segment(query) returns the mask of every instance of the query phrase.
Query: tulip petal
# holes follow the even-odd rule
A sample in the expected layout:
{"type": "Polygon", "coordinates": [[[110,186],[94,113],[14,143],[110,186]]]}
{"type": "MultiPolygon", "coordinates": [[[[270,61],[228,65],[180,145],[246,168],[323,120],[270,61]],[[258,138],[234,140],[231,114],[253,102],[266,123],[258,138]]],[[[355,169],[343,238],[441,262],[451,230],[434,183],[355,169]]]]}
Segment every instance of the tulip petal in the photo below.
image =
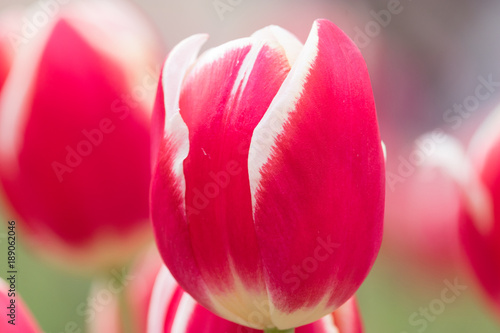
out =
{"type": "Polygon", "coordinates": [[[125,119],[117,126],[111,121],[113,114],[111,109],[113,102],[119,98],[119,94],[121,71],[112,63],[102,58],[79,36],[68,22],[62,20],[54,27],[40,60],[39,69],[34,80],[37,88],[33,93],[30,118],[26,122],[26,133],[19,159],[25,177],[19,180],[22,186],[10,185],[10,179],[5,181],[5,186],[9,191],[14,207],[22,207],[26,212],[25,221],[33,231],[43,233],[40,221],[45,221],[63,239],[78,243],[89,239],[97,224],[104,220],[110,221],[117,219],[122,229],[127,220],[135,223],[144,220],[147,216],[137,216],[136,220],[130,217],[134,207],[143,206],[142,212],[147,211],[147,197],[137,196],[137,193],[147,193],[146,183],[149,171],[143,172],[142,162],[130,160],[131,156],[148,159],[148,155],[137,142],[145,142],[149,145],[149,137],[146,126],[140,126],[133,116],[125,119]],[[88,143],[85,147],[85,156],[92,154],[92,159],[74,163],[74,177],[67,177],[63,182],[58,179],[53,167],[55,160],[64,162],[70,148],[79,150],[81,144],[86,138],[83,133],[94,133],[105,118],[109,120],[108,128],[113,128],[113,133],[96,149],[88,143]],[[106,210],[86,211],[81,208],[100,206],[104,201],[108,207],[114,203],[108,199],[114,196],[116,187],[110,183],[106,173],[111,172],[115,174],[123,164],[129,164],[129,173],[143,176],[130,181],[131,202],[113,202],[120,208],[106,210]],[[122,131],[127,131],[131,140],[120,144],[129,144],[128,150],[136,152],[124,156],[114,151],[114,142],[122,131]],[[67,195],[81,177],[85,177],[86,173],[103,178],[86,182],[88,193],[73,193],[78,199],[67,195]],[[100,173],[89,172],[98,166],[99,156],[109,156],[112,153],[116,158],[105,168],[99,163],[100,173]],[[50,189],[52,193],[40,200],[39,194],[50,189]],[[109,105],[108,113],[103,114],[101,105],[109,105]],[[61,149],[45,150],[41,147],[60,147],[61,149]],[[54,106],[53,99],[59,99],[59,103],[54,106]],[[60,81],[67,83],[63,88],[59,83],[60,81]],[[79,228],[75,229],[72,223],[79,224],[79,228]],[[66,138],[67,142],[61,142],[61,137],[66,138]],[[81,98],[81,94],[85,94],[85,98],[81,98]],[[53,219],[55,215],[61,219],[53,219]],[[25,203],[30,202],[29,208],[25,203]],[[72,50],[79,50],[77,54],[72,50]]]}
{"type": "MultiPolygon", "coordinates": [[[[237,333],[262,333],[263,331],[250,328],[226,320],[216,315],[199,305],[190,295],[186,293],[178,286],[166,267],[162,267],[156,279],[149,308],[148,323],[148,333],[210,333],[214,332],[237,333]]],[[[355,298],[353,297],[335,312],[324,317],[313,323],[296,328],[296,333],[363,333],[361,320],[355,298]]]]}
{"type": "Polygon", "coordinates": [[[135,239],[145,237],[148,214],[148,190],[150,177],[149,156],[149,125],[142,106],[138,105],[137,111],[126,114],[115,108],[123,93],[129,91],[125,77],[125,70],[111,59],[101,54],[80,35],[69,20],[62,18],[57,20],[30,45],[26,46],[13,66],[0,103],[0,180],[12,206],[22,217],[24,230],[33,238],[29,245],[38,246],[72,260],[100,265],[125,256],[137,247],[135,239]],[[104,247],[114,247],[118,242],[131,245],[103,252],[104,247]],[[10,129],[3,133],[4,126],[10,129]],[[119,239],[114,243],[115,234],[119,239]]]}
{"type": "Polygon", "coordinates": [[[306,44],[268,110],[254,131],[248,161],[255,227],[259,244],[267,250],[261,253],[272,305],[271,314],[273,323],[280,329],[294,327],[298,323],[311,322],[334,310],[352,295],[366,276],[373,263],[381,243],[384,191],[384,159],[379,137],[371,87],[365,63],[358,49],[342,31],[326,20],[318,20],[314,25],[306,44]],[[351,258],[362,258],[354,264],[351,258]],[[325,284],[331,292],[325,295],[325,284]]]}
{"type": "MultiPolygon", "coordinates": [[[[195,35],[178,44],[171,52],[163,68],[161,86],[158,92],[153,117],[158,121],[153,129],[153,155],[157,149],[159,156],[156,161],[155,172],[152,181],[151,192],[156,194],[155,200],[151,200],[151,212],[153,223],[163,218],[167,221],[185,221],[185,185],[183,163],[189,149],[188,130],[179,112],[179,97],[183,80],[187,72],[207,38],[207,35],[195,35]]],[[[173,262],[183,267],[184,272],[189,276],[198,295],[204,295],[205,286],[200,278],[200,273],[195,261],[184,259],[194,257],[189,238],[189,231],[186,225],[173,223],[165,225],[159,223],[155,229],[155,233],[161,253],[165,262],[173,262]],[[165,253],[169,253],[171,246],[176,248],[177,256],[172,256],[165,258],[165,253]],[[175,244],[173,244],[174,238],[170,235],[175,235],[175,244]],[[168,250],[162,251],[165,246],[168,250]]],[[[205,298],[209,302],[206,296],[199,296],[205,298]]]]}
{"type": "Polygon", "coordinates": [[[184,40],[173,49],[167,58],[163,67],[158,89],[157,96],[153,113],[153,123],[155,126],[152,130],[152,145],[153,159],[155,159],[159,148],[160,143],[166,135],[174,142],[177,152],[175,172],[180,183],[179,188],[184,189],[184,180],[181,162],[186,158],[189,147],[188,136],[188,130],[179,113],[179,98],[183,80],[189,68],[195,61],[199,51],[208,38],[208,35],[202,34],[196,34],[184,40]],[[161,89],[162,86],[168,89],[161,89]]]}
{"type": "Polygon", "coordinates": [[[289,63],[291,67],[295,62],[303,46],[301,42],[292,34],[286,30],[278,26],[272,25],[259,30],[252,34],[253,38],[261,40],[266,41],[270,44],[276,44],[280,45],[283,49],[289,63]]]}
{"type": "Polygon", "coordinates": [[[473,162],[479,179],[465,187],[467,203],[466,212],[468,213],[461,226],[461,238],[471,265],[479,281],[499,312],[500,308],[500,261],[500,136],[498,130],[500,122],[500,108],[498,106],[484,122],[471,141],[469,153],[473,162]]]}
{"type": "Polygon", "coordinates": [[[149,309],[148,318],[148,333],[154,333],[163,332],[169,308],[177,290],[178,286],[175,280],[171,275],[166,267],[162,267],[159,272],[153,287],[149,309]]]}
{"type": "MultiPolygon", "coordinates": [[[[160,161],[158,174],[153,183],[154,200],[152,204],[153,221],[161,221],[161,234],[157,232],[157,237],[170,238],[159,241],[165,248],[160,249],[168,266],[173,268],[171,273],[180,281],[186,281],[187,274],[197,287],[181,285],[209,308],[218,307],[216,312],[241,323],[250,324],[243,314],[256,307],[249,301],[257,298],[263,301],[267,299],[261,266],[254,230],[247,170],[247,159],[252,131],[266,110],[289,70],[289,64],[282,47],[261,42],[250,37],[232,42],[206,52],[185,77],[179,102],[181,115],[189,130],[189,154],[183,164],[186,184],[185,197],[186,211],[184,216],[165,218],[167,199],[159,197],[168,195],[160,183],[169,184],[166,179],[172,170],[172,161],[160,161]],[[241,294],[252,293],[257,297],[225,298],[223,294],[232,294],[236,288],[241,294]],[[203,282],[210,286],[210,302],[199,281],[198,268],[203,282]],[[227,205],[228,197],[237,197],[232,206],[227,205]],[[183,264],[170,264],[177,258],[182,258],[183,264]],[[243,233],[248,236],[243,239],[239,235],[243,233]],[[207,223],[207,218],[216,223],[207,223]],[[178,235],[172,239],[171,235],[178,235]]],[[[164,160],[170,153],[165,151],[160,154],[164,160]]],[[[164,82],[163,91],[168,91],[168,82],[164,82]]],[[[172,142],[163,146],[172,149],[172,142]]]]}
{"type": "Polygon", "coordinates": [[[334,322],[339,330],[339,333],[363,333],[363,325],[359,311],[356,298],[353,297],[345,303],[334,312],[333,313],[334,322]]]}

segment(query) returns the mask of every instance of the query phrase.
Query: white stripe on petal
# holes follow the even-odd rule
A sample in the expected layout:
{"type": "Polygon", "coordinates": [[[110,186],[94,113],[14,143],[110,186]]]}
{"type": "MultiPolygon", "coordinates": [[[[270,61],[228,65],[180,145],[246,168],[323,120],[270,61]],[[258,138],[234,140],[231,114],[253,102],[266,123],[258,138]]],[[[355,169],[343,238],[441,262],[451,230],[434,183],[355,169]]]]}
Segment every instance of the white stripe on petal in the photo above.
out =
{"type": "Polygon", "coordinates": [[[282,133],[284,126],[290,115],[295,110],[295,106],[303,91],[305,82],[318,53],[318,32],[319,26],[316,21],[302,50],[267,111],[260,122],[254,130],[250,146],[248,165],[253,212],[255,213],[256,203],[255,198],[262,177],[261,172],[262,167],[271,159],[273,151],[273,147],[279,134],[282,133]]]}
{"type": "Polygon", "coordinates": [[[299,55],[304,45],[292,34],[286,30],[280,27],[275,25],[271,25],[259,30],[252,34],[252,37],[259,40],[263,40],[271,44],[276,44],[283,48],[291,68],[299,56],[299,55]]]}
{"type": "Polygon", "coordinates": [[[234,100],[234,99],[239,100],[241,95],[244,91],[249,78],[252,71],[257,60],[258,55],[264,46],[264,43],[259,41],[254,41],[250,50],[243,61],[242,65],[241,65],[232,90],[231,93],[231,99],[234,100]],[[239,89],[239,93],[238,97],[236,94],[239,89]]]}
{"type": "Polygon", "coordinates": [[[171,332],[175,333],[176,332],[185,332],[187,331],[191,316],[192,316],[197,305],[196,301],[188,294],[184,293],[179,303],[176,313],[175,318],[172,325],[171,332]]]}
{"type": "Polygon", "coordinates": [[[324,333],[339,333],[339,331],[334,321],[333,315],[329,314],[321,319],[321,323],[323,330],[324,333]]]}
{"type": "Polygon", "coordinates": [[[163,333],[165,318],[168,307],[177,288],[177,284],[166,267],[164,265],[159,272],[154,285],[150,302],[148,314],[148,333],[163,333]]]}
{"type": "MultiPolygon", "coordinates": [[[[493,200],[490,193],[478,176],[460,143],[456,138],[443,134],[443,138],[432,153],[428,156],[425,162],[427,166],[441,168],[459,184],[461,190],[463,191],[464,203],[468,212],[471,216],[479,232],[484,235],[488,235],[494,226],[494,209],[493,200]]],[[[432,134],[424,134],[416,142],[433,140],[432,134]]],[[[496,125],[500,124],[497,120],[496,125]]]]}
{"type": "Polygon", "coordinates": [[[272,327],[271,316],[270,312],[271,308],[267,294],[267,290],[258,291],[256,290],[250,290],[245,286],[240,277],[236,272],[234,261],[230,258],[230,265],[234,282],[233,289],[229,291],[227,295],[221,294],[216,295],[212,294],[209,295],[214,311],[224,318],[241,325],[251,327],[257,329],[262,329],[266,327],[272,327]]]}

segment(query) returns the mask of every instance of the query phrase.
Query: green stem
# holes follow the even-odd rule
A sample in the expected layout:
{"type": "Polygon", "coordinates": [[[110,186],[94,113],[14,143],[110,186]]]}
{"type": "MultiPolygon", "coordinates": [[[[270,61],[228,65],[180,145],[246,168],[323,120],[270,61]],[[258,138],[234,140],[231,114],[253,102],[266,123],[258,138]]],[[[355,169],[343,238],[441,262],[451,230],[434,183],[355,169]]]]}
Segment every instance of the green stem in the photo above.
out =
{"type": "Polygon", "coordinates": [[[295,329],[293,328],[284,330],[280,330],[276,328],[272,328],[268,329],[264,329],[264,333],[294,333],[295,331],[295,329]]]}
{"type": "Polygon", "coordinates": [[[120,320],[122,325],[122,329],[124,333],[133,333],[134,331],[133,324],[133,320],[131,314],[131,310],[126,298],[126,294],[125,292],[121,292],[118,296],[119,306],[120,320]]]}
{"type": "MultiPolygon", "coordinates": [[[[126,296],[126,276],[118,276],[122,278],[120,279],[112,275],[111,275],[110,279],[116,279],[121,287],[122,288],[116,296],[118,300],[119,312],[119,318],[121,326],[121,331],[124,333],[133,333],[136,331],[131,313],[131,309],[126,296]]],[[[116,268],[115,271],[120,271],[121,268],[116,268]]],[[[130,267],[127,267],[127,274],[129,271],[130,267]]]]}

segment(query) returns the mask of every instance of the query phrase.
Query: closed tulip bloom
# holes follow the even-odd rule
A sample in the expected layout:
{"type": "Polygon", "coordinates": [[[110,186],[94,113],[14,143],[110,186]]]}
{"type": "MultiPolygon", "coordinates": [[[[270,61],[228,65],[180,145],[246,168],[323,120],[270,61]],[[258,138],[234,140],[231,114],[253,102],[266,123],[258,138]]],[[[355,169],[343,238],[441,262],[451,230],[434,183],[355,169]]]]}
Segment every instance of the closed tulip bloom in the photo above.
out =
{"type": "Polygon", "coordinates": [[[388,248],[387,253],[396,257],[404,263],[410,262],[414,265],[419,265],[422,274],[430,274],[439,279],[446,277],[457,272],[461,258],[459,236],[458,232],[460,219],[463,218],[465,204],[463,198],[462,187],[467,181],[470,169],[465,151],[460,142],[455,138],[436,130],[431,133],[426,133],[415,140],[415,144],[398,156],[397,152],[389,153],[393,160],[387,163],[387,176],[384,243],[388,248]]]}
{"type": "Polygon", "coordinates": [[[304,46],[288,32],[274,25],[258,31],[248,38],[236,40],[207,51],[197,59],[197,54],[207,37],[203,35],[195,35],[183,41],[173,49],[165,62],[153,117],[153,151],[157,153],[151,193],[152,217],[157,241],[162,258],[181,287],[205,308],[228,320],[257,329],[287,329],[311,323],[332,312],[351,297],[366,277],[377,255],[381,241],[384,197],[384,160],[369,77],[363,58],[351,40],[333,24],[325,20],[317,20],[304,46]]]}
{"type": "MultiPolygon", "coordinates": [[[[178,286],[176,282],[167,269],[163,268],[159,273],[154,286],[150,307],[148,322],[148,333],[214,333],[218,332],[231,333],[262,333],[262,330],[253,329],[226,320],[215,315],[201,306],[178,286]]],[[[363,328],[356,300],[354,296],[333,313],[326,316],[310,324],[296,328],[296,333],[363,333],[363,328]]],[[[254,316],[260,316],[261,312],[256,312],[254,316]]]]}
{"type": "Polygon", "coordinates": [[[500,125],[500,108],[497,108],[487,119],[472,139],[469,154],[481,185],[481,191],[467,191],[468,198],[471,203],[467,210],[468,214],[461,227],[461,237],[463,245],[473,271],[500,316],[500,133],[498,129],[500,125]]]}
{"type": "Polygon", "coordinates": [[[59,14],[25,44],[16,59],[0,97],[0,183],[9,206],[17,218],[27,243],[52,259],[64,259],[81,267],[115,265],[124,260],[148,239],[150,234],[148,197],[150,177],[150,110],[153,104],[157,78],[153,70],[160,55],[159,43],[155,33],[144,19],[128,4],[112,0],[96,1],[75,1],[60,7],[59,14]]]}
{"type": "MultiPolygon", "coordinates": [[[[3,333],[37,333],[42,332],[26,306],[20,297],[18,292],[15,287],[10,288],[10,281],[7,282],[0,278],[0,306],[4,314],[0,323],[0,331],[3,333]]],[[[16,283],[13,279],[14,286],[16,283]]]]}

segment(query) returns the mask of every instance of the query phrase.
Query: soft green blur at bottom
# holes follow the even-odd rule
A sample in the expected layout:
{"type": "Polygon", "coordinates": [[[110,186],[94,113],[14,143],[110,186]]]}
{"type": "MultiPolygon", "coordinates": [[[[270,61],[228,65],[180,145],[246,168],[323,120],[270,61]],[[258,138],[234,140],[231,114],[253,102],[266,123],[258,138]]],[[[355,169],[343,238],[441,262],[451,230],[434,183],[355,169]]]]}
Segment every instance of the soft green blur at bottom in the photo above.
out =
{"type": "Polygon", "coordinates": [[[295,331],[295,329],[294,328],[285,330],[280,330],[276,328],[272,328],[270,329],[264,329],[264,332],[267,333],[294,333],[295,331]]]}

